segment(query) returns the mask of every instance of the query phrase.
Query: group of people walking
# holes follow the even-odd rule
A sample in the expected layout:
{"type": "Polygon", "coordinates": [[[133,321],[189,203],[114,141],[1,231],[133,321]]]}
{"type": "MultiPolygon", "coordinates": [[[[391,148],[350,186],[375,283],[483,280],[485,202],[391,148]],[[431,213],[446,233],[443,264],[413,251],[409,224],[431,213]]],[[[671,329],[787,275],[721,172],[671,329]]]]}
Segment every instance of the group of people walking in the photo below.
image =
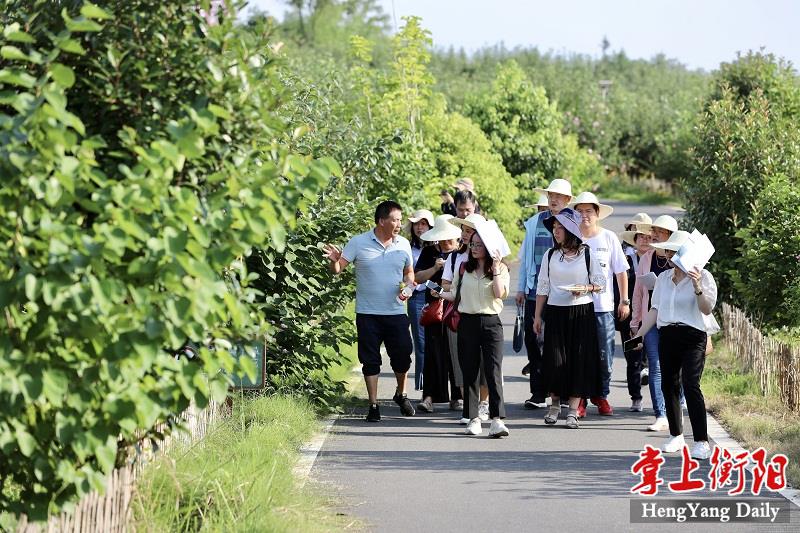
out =
{"type": "MultiPolygon", "coordinates": [[[[666,215],[653,220],[642,212],[631,219],[620,237],[600,224],[613,210],[588,191],[573,197],[569,181],[558,178],[540,190],[539,212],[525,222],[525,237],[518,257],[520,264],[516,301],[524,310],[524,334],[531,394],[524,407],[545,410],[544,424],[556,425],[566,406],[566,427],[577,430],[590,401],[600,415],[613,416],[609,398],[616,330],[625,342],[638,336],[644,342],[625,353],[631,411],[643,411],[642,374],[645,365],[655,421],[648,430],[671,432],[662,449],[672,453],[684,446],[681,403],[684,396],[694,434],[693,458],[707,458],[711,452],[708,442],[704,400],[699,384],[710,334],[720,330],[711,313],[716,302],[716,284],[706,269],[680,270],[670,260],[687,241],[690,234],[678,230],[677,220],[666,215]]],[[[401,206],[393,202],[382,202],[375,210],[375,228],[351,239],[343,250],[328,244],[325,249],[332,273],[339,273],[352,261],[356,270],[356,318],[359,358],[366,381],[370,405],[367,421],[380,421],[376,395],[382,342],[398,381],[394,399],[405,417],[419,411],[432,412],[439,403],[459,412],[466,435],[482,434],[482,422],[490,420],[489,437],[507,437],[502,373],[503,333],[500,317],[504,299],[510,296],[509,247],[496,222],[482,215],[471,179],[457,181],[453,197],[443,191],[440,216],[424,209],[414,212],[403,226],[401,206]],[[422,393],[415,409],[404,389],[413,350],[415,354],[415,388],[422,393]],[[399,234],[404,227],[411,241],[399,234]]]]}

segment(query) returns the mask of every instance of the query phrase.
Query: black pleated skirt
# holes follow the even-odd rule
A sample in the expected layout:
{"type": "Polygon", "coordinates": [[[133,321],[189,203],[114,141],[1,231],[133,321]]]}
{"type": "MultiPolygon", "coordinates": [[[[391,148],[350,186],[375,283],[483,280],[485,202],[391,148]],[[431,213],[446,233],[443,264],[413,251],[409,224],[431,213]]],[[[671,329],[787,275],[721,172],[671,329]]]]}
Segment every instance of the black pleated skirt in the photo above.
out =
{"type": "Polygon", "coordinates": [[[542,373],[546,392],[558,395],[560,398],[577,397],[587,398],[601,395],[600,355],[596,322],[593,303],[572,306],[558,306],[546,305],[543,318],[545,323],[544,332],[544,352],[542,373]]]}

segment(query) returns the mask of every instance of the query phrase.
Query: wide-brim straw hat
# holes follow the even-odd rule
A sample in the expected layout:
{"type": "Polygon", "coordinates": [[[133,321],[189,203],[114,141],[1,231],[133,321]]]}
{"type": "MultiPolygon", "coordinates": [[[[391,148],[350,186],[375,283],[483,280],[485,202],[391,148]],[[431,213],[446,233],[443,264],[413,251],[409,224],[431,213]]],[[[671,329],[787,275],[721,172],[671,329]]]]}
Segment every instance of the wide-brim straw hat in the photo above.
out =
{"type": "Polygon", "coordinates": [[[454,218],[449,221],[451,225],[458,226],[458,227],[465,226],[470,227],[468,228],[476,229],[476,225],[481,224],[486,222],[486,219],[482,215],[475,213],[469,215],[464,219],[454,218]]]}
{"type": "Polygon", "coordinates": [[[578,204],[593,204],[598,206],[598,218],[602,220],[613,214],[613,207],[600,203],[597,197],[594,193],[587,191],[581,193],[570,202],[569,205],[573,210],[578,204]]]}
{"type": "Polygon", "coordinates": [[[559,213],[544,220],[543,223],[548,230],[553,234],[553,227],[555,220],[558,220],[559,222],[566,230],[577,238],[579,242],[583,243],[583,240],[580,229],[581,217],[577,212],[569,208],[565,208],[559,213]]]}
{"type": "Polygon", "coordinates": [[[476,233],[480,236],[489,257],[499,254],[501,258],[510,255],[511,251],[507,241],[495,220],[487,220],[475,226],[476,233]]]}
{"type": "Polygon", "coordinates": [[[681,230],[676,230],[669,238],[667,241],[660,243],[655,243],[651,244],[652,248],[663,250],[669,250],[677,252],[689,239],[689,232],[681,230]]]}
{"type": "Polygon", "coordinates": [[[424,233],[420,237],[422,240],[432,242],[458,239],[461,235],[460,229],[449,222],[453,219],[452,215],[437,215],[432,229],[424,233]]]}
{"type": "Polygon", "coordinates": [[[667,230],[673,233],[678,231],[678,223],[676,219],[668,215],[661,215],[654,220],[649,224],[637,224],[637,230],[648,232],[653,228],[659,228],[667,230]]]}
{"type": "Polygon", "coordinates": [[[404,227],[406,231],[410,232],[413,224],[422,220],[426,220],[431,228],[434,226],[434,217],[433,213],[429,210],[425,209],[421,209],[414,212],[408,219],[404,227]]]}
{"type": "Polygon", "coordinates": [[[627,227],[631,225],[637,226],[643,224],[651,224],[652,220],[650,216],[645,213],[642,212],[634,214],[633,218],[624,223],[624,227],[627,227]]]}
{"type": "Polygon", "coordinates": [[[633,246],[637,246],[635,239],[636,235],[650,235],[649,231],[645,231],[641,230],[639,226],[635,225],[636,229],[624,231],[619,234],[620,239],[625,242],[633,246]]]}
{"type": "Polygon", "coordinates": [[[551,182],[547,188],[534,188],[533,191],[537,193],[547,195],[547,193],[556,193],[568,196],[572,199],[572,187],[570,182],[564,179],[557,178],[551,181],[551,182]]]}

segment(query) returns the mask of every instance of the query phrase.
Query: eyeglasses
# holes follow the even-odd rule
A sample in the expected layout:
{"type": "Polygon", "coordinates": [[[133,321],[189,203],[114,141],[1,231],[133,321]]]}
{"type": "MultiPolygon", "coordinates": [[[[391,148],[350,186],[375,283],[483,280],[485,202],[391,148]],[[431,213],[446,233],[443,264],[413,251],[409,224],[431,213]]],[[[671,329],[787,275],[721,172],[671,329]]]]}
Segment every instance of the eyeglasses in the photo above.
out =
{"type": "Polygon", "coordinates": [[[471,249],[478,249],[485,248],[484,244],[482,243],[469,243],[468,246],[471,249]]]}

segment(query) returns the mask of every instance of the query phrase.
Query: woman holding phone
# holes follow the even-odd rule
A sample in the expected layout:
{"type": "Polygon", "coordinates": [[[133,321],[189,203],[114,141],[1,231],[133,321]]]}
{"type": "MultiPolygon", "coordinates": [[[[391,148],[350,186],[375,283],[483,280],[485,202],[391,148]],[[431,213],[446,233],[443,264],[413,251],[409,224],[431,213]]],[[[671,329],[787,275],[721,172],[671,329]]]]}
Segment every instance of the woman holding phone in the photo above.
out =
{"type": "MultiPolygon", "coordinates": [[[[422,390],[425,346],[424,328],[419,325],[419,319],[422,309],[425,304],[425,288],[418,285],[409,299],[407,311],[411,326],[415,357],[415,390],[422,390]]],[[[410,237],[413,262],[415,269],[423,249],[430,244],[424,241],[419,237],[433,227],[434,217],[430,210],[424,209],[415,211],[409,219],[405,227],[410,237]]]]}

